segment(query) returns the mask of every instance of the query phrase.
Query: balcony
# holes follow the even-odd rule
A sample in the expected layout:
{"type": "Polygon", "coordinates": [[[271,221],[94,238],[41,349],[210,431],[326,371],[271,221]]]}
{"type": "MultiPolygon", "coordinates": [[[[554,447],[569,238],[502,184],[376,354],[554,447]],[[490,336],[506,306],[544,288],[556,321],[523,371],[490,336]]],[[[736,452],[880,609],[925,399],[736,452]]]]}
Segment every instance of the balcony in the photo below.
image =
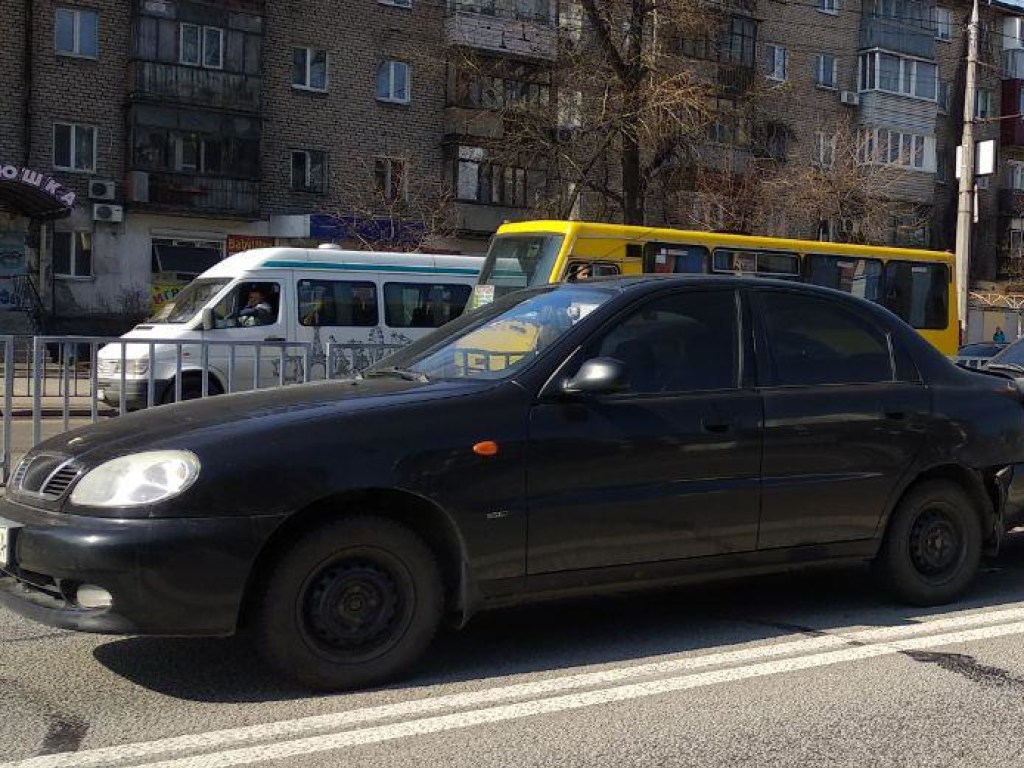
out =
{"type": "Polygon", "coordinates": [[[445,25],[446,38],[449,44],[469,47],[494,53],[554,62],[557,55],[557,33],[548,0],[450,0],[445,25]]]}
{"type": "Polygon", "coordinates": [[[179,104],[252,113],[259,113],[261,106],[261,77],[201,68],[136,60],[129,68],[130,96],[134,101],[149,101],[179,104]]]}
{"type": "Polygon", "coordinates": [[[1002,81],[1001,110],[1000,130],[1001,134],[1001,144],[1005,147],[1024,147],[1024,119],[1017,116],[1021,103],[1024,90],[1024,80],[1016,79],[1007,79],[1002,81]]]}
{"type": "Polygon", "coordinates": [[[1019,80],[1024,79],[1024,49],[1017,49],[1015,50],[1004,50],[1003,55],[1002,70],[1004,79],[1008,79],[1019,80]]]}
{"type": "Polygon", "coordinates": [[[880,48],[889,51],[931,60],[935,60],[935,30],[915,20],[893,18],[865,12],[862,17],[860,33],[860,49],[880,48]]]}
{"type": "Polygon", "coordinates": [[[130,197],[132,207],[138,209],[183,212],[204,215],[222,215],[232,217],[256,217],[259,212],[259,181],[226,178],[185,173],[132,171],[133,187],[130,197]]]}

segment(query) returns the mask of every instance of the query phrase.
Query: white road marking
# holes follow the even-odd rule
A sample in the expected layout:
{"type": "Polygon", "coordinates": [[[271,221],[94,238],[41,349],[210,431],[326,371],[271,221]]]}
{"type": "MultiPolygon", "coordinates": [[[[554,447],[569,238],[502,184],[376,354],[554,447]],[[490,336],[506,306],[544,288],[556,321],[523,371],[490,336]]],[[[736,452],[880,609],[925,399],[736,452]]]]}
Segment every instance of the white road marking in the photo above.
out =
{"type": "Polygon", "coordinates": [[[972,612],[912,624],[834,634],[769,645],[587,673],[299,719],[78,752],[43,756],[4,764],[0,768],[94,768],[118,765],[146,765],[150,768],[200,768],[241,765],[333,750],[353,745],[366,744],[663,694],[682,690],[896,654],[902,652],[1024,633],[1024,606],[1000,611],[972,612]],[[435,712],[492,704],[530,697],[541,697],[521,702],[431,717],[417,717],[435,712]],[[402,722],[350,730],[358,724],[400,717],[414,718],[402,722]],[[615,686],[623,681],[659,676],[664,678],[615,686]],[[226,748],[256,741],[270,743],[232,750],[226,748]],[[173,755],[205,751],[203,755],[174,759],[173,755]],[[598,687],[593,691],[565,695],[564,691],[598,687]],[[694,670],[718,666],[727,668],[693,674],[694,670]],[[173,756],[164,762],[145,763],[161,756],[173,756]]]}

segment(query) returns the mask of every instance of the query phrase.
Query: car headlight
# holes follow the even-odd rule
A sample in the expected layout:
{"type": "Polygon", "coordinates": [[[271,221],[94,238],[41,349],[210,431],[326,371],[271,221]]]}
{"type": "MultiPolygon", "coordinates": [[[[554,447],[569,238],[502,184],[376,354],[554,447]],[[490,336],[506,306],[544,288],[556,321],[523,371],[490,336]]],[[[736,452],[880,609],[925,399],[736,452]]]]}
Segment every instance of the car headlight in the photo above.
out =
{"type": "Polygon", "coordinates": [[[128,507],[149,504],[165,500],[183,492],[192,485],[199,475],[201,465],[198,458],[190,452],[177,450],[163,450],[131,454],[108,461],[86,473],[71,493],[71,502],[77,505],[99,507],[128,507]]]}

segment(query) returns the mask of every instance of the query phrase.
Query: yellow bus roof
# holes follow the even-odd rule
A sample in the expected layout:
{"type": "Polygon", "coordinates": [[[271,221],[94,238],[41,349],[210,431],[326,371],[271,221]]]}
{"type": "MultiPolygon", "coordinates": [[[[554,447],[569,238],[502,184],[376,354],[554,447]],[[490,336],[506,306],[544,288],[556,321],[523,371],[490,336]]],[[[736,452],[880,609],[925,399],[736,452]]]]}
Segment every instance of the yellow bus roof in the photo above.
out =
{"type": "Polygon", "coordinates": [[[886,257],[894,259],[946,261],[952,264],[956,258],[950,252],[886,246],[852,244],[699,231],[643,226],[636,226],[580,221],[552,220],[535,220],[502,224],[496,234],[543,233],[585,235],[643,241],[650,240],[678,241],[687,237],[711,246],[727,246],[744,248],[779,249],[807,253],[824,252],[837,255],[886,257]]]}

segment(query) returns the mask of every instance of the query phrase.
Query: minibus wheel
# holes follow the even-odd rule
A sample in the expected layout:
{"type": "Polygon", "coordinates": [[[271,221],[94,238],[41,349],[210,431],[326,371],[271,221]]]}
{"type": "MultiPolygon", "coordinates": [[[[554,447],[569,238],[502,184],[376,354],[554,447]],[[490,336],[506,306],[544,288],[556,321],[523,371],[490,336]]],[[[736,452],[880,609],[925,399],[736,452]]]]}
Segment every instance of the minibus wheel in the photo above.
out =
{"type": "MultiPolygon", "coordinates": [[[[200,375],[186,375],[182,377],[180,401],[202,399],[202,379],[200,375]]],[[[173,378],[164,389],[160,402],[162,404],[168,404],[176,402],[175,395],[175,383],[173,378]]],[[[214,378],[210,376],[207,389],[210,396],[223,394],[223,390],[214,378]]]]}

